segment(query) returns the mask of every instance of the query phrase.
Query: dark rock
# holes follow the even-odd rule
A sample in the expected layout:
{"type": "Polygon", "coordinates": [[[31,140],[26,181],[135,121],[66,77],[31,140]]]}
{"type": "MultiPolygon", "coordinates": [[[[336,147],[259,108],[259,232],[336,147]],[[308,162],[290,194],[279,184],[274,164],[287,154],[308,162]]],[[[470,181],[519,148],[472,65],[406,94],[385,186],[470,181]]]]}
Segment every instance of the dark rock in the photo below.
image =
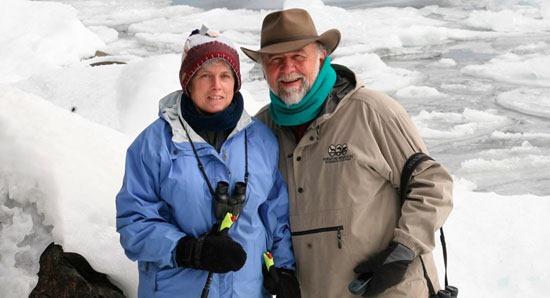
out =
{"type": "Polygon", "coordinates": [[[83,256],[75,253],[65,253],[61,246],[51,243],[41,255],[40,262],[39,281],[29,296],[29,298],[44,298],[48,297],[63,298],[121,298],[125,297],[122,291],[115,286],[107,279],[107,275],[95,271],[83,256]]]}
{"type": "Polygon", "coordinates": [[[90,66],[94,67],[97,66],[109,65],[116,64],[126,64],[125,62],[115,61],[99,61],[101,62],[90,63],[90,66]]]}
{"type": "Polygon", "coordinates": [[[119,61],[113,60],[107,60],[105,59],[109,59],[111,55],[105,52],[101,51],[96,51],[94,56],[89,58],[94,60],[98,60],[100,61],[93,62],[89,64],[89,65],[93,67],[106,65],[119,64],[126,64],[126,62],[119,61]]]}
{"type": "Polygon", "coordinates": [[[97,50],[94,56],[96,57],[100,57],[109,56],[109,54],[105,52],[97,50]]]}

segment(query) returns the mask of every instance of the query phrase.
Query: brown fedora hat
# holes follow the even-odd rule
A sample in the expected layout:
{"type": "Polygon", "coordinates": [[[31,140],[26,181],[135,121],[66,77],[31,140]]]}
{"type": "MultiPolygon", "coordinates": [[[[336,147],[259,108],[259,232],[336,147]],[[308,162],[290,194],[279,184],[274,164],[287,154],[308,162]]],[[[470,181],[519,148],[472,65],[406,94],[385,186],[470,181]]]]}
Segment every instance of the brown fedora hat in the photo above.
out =
{"type": "Polygon", "coordinates": [[[337,29],[331,29],[318,36],[318,34],[310,14],[306,10],[300,9],[289,9],[270,13],[264,18],[261,31],[261,48],[256,51],[242,47],[240,48],[248,57],[257,62],[262,54],[278,54],[298,50],[312,43],[317,41],[324,45],[328,53],[326,54],[331,54],[339,44],[341,36],[337,29]]]}

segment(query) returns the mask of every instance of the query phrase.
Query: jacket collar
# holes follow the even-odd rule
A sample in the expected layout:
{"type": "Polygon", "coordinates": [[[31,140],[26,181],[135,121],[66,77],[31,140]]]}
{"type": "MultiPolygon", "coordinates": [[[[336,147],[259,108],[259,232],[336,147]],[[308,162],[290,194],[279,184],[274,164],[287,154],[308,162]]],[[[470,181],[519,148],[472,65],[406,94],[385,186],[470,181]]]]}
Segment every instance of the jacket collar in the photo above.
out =
{"type": "Polygon", "coordinates": [[[332,64],[333,68],[337,71],[337,80],[326,101],[325,101],[321,115],[333,113],[337,108],[339,104],[348,94],[352,94],[358,87],[362,87],[361,83],[358,84],[358,79],[356,75],[348,68],[344,66],[336,64],[332,64]]]}

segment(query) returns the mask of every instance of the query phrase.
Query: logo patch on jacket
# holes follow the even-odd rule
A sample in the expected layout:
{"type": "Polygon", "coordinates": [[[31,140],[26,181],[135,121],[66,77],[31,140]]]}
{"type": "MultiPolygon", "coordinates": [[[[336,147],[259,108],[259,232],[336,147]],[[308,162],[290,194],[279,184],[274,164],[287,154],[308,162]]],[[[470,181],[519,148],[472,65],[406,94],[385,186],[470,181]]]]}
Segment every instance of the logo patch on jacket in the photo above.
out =
{"type": "Polygon", "coordinates": [[[341,162],[350,160],[354,157],[352,156],[354,155],[348,154],[348,147],[346,143],[342,144],[333,144],[329,145],[327,150],[328,154],[328,156],[323,158],[324,162],[327,163],[341,162]]]}

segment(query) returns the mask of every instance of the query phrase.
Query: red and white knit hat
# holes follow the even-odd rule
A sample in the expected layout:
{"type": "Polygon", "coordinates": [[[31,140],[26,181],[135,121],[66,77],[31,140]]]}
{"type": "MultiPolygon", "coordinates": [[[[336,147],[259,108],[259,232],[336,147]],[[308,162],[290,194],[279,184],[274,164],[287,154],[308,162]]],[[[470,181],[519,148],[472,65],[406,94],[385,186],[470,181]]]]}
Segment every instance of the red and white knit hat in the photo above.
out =
{"type": "Polygon", "coordinates": [[[187,87],[191,79],[199,68],[206,62],[212,59],[221,58],[228,62],[234,72],[236,79],[234,91],[237,92],[241,86],[241,81],[239,57],[238,53],[232,42],[227,38],[220,36],[218,32],[210,30],[203,25],[200,31],[195,29],[185,42],[182,56],[180,72],[179,73],[180,82],[183,92],[190,97],[187,87]]]}

